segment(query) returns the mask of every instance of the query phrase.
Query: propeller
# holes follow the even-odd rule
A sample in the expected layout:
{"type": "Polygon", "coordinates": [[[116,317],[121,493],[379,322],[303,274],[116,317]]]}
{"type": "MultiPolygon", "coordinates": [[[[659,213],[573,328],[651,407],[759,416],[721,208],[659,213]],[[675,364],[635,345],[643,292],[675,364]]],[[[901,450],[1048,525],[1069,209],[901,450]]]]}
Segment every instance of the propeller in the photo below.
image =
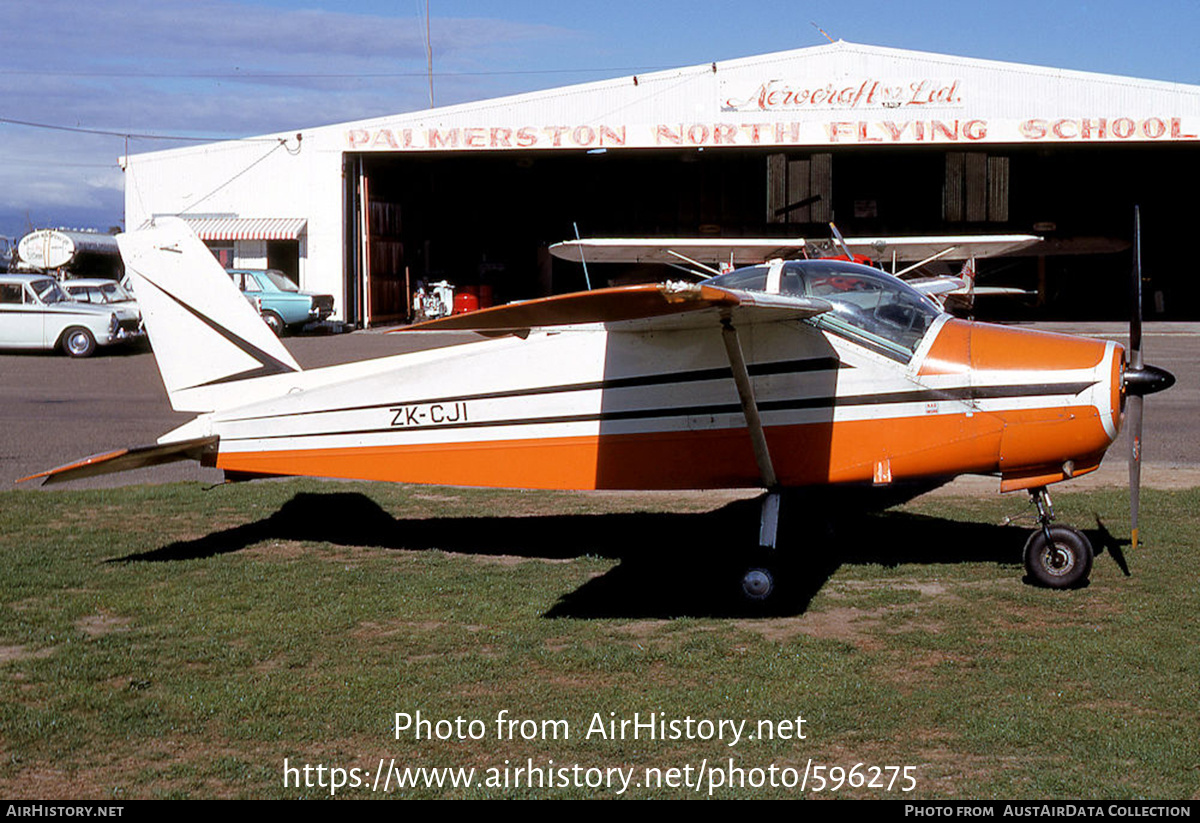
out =
{"type": "Polygon", "coordinates": [[[1166,370],[1145,364],[1142,349],[1142,289],[1140,215],[1139,207],[1135,206],[1133,261],[1131,280],[1131,308],[1129,344],[1123,378],[1126,419],[1130,437],[1129,481],[1131,513],[1131,550],[1136,550],[1138,542],[1144,396],[1170,388],[1175,382],[1175,377],[1166,370]]]}

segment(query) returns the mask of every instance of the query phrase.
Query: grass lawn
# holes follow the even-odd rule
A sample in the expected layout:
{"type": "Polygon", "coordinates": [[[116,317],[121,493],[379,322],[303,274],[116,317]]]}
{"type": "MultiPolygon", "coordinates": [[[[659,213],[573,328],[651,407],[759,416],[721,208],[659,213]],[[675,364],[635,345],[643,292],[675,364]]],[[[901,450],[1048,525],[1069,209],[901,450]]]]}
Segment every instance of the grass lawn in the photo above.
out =
{"type": "MultiPolygon", "coordinates": [[[[736,547],[757,535],[757,503],[721,494],[587,495],[294,481],[203,488],[197,484],[78,492],[0,493],[0,795],[12,798],[327,797],[330,791],[284,783],[284,765],[355,769],[367,785],[341,788],[338,797],[591,797],[617,795],[615,788],[516,785],[513,769],[634,770],[624,796],[708,796],[711,784],[743,773],[746,786],[711,786],[713,797],[1200,798],[1200,490],[1143,492],[1143,544],[1123,574],[1110,550],[1097,556],[1090,586],[1075,591],[1042,590],[1022,582],[1021,549],[1030,523],[1001,525],[1031,509],[1022,495],[984,500],[928,497],[878,515],[848,513],[832,533],[793,508],[782,541],[794,561],[771,617],[748,613],[734,595],[739,570],[736,547]],[[729,738],[673,740],[585,735],[595,719],[747,722],[736,745],[729,738]],[[370,790],[382,760],[389,778],[395,768],[460,767],[477,769],[472,786],[370,790]],[[396,737],[395,714],[464,722],[448,739],[418,739],[411,728],[396,737]],[[804,719],[804,739],[760,739],[757,722],[804,719]],[[915,790],[873,787],[908,766],[915,790]],[[497,716],[531,721],[498,740],[497,716]],[[808,772],[806,788],[771,785],[772,765],[779,782],[808,772]],[[647,767],[662,769],[663,785],[644,785],[647,767]]],[[[1128,535],[1127,499],[1119,491],[1055,495],[1059,516],[1104,543],[1097,518],[1116,536],[1128,535]]]]}

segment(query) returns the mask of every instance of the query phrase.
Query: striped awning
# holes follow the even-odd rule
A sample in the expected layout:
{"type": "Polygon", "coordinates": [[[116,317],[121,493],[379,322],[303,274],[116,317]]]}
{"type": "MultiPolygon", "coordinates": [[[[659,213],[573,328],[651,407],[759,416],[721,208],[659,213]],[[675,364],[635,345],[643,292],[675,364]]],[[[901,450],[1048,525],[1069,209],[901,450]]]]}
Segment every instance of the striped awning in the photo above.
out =
{"type": "Polygon", "coordinates": [[[305,218],[190,218],[184,217],[185,221],[202,241],[257,240],[296,240],[305,229],[307,221],[305,218]]]}

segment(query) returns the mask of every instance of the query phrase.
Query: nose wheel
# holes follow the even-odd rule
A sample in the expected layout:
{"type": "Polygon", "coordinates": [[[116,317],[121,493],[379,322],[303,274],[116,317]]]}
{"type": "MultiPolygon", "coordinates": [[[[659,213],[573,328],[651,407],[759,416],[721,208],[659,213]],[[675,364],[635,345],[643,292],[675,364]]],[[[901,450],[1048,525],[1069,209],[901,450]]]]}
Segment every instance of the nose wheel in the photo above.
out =
{"type": "Polygon", "coordinates": [[[1045,487],[1030,490],[1031,498],[1038,510],[1039,528],[1032,533],[1025,545],[1024,560],[1029,577],[1038,584],[1049,588],[1062,589],[1075,588],[1086,584],[1092,567],[1094,552],[1089,539],[1079,530],[1066,526],[1049,524],[1055,519],[1051,503],[1045,487]]]}
{"type": "Polygon", "coordinates": [[[1066,526],[1054,526],[1049,529],[1050,536],[1049,541],[1041,530],[1033,532],[1025,546],[1025,567],[1030,577],[1039,584],[1051,588],[1064,589],[1082,586],[1088,580],[1093,560],[1093,550],[1089,540],[1082,532],[1066,526]]]}

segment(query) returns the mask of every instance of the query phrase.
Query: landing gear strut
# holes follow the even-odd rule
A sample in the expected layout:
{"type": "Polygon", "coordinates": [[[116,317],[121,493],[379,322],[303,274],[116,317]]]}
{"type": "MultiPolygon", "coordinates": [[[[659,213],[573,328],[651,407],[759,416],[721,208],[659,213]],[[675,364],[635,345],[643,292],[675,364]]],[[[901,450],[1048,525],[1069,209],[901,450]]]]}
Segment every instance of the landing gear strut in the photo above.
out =
{"type": "Polygon", "coordinates": [[[1055,518],[1052,503],[1045,487],[1038,487],[1029,490],[1031,501],[1037,509],[1039,526],[1031,535],[1025,544],[1024,555],[1025,566],[1030,578],[1038,584],[1049,588],[1062,589],[1079,587],[1086,583],[1092,566],[1094,552],[1089,540],[1082,532],[1071,527],[1051,524],[1055,518]]]}
{"type": "MultiPolygon", "coordinates": [[[[776,570],[778,560],[776,549],[781,496],[748,370],[730,310],[725,308],[721,315],[722,337],[749,434],[756,463],[763,485],[768,491],[762,502],[758,551],[743,573],[740,586],[743,597],[754,604],[763,604],[770,600],[776,589],[776,570]]],[[[773,266],[781,267],[782,263],[776,261],[773,266]]],[[[773,268],[774,273],[778,277],[778,268],[773,268]]]]}

